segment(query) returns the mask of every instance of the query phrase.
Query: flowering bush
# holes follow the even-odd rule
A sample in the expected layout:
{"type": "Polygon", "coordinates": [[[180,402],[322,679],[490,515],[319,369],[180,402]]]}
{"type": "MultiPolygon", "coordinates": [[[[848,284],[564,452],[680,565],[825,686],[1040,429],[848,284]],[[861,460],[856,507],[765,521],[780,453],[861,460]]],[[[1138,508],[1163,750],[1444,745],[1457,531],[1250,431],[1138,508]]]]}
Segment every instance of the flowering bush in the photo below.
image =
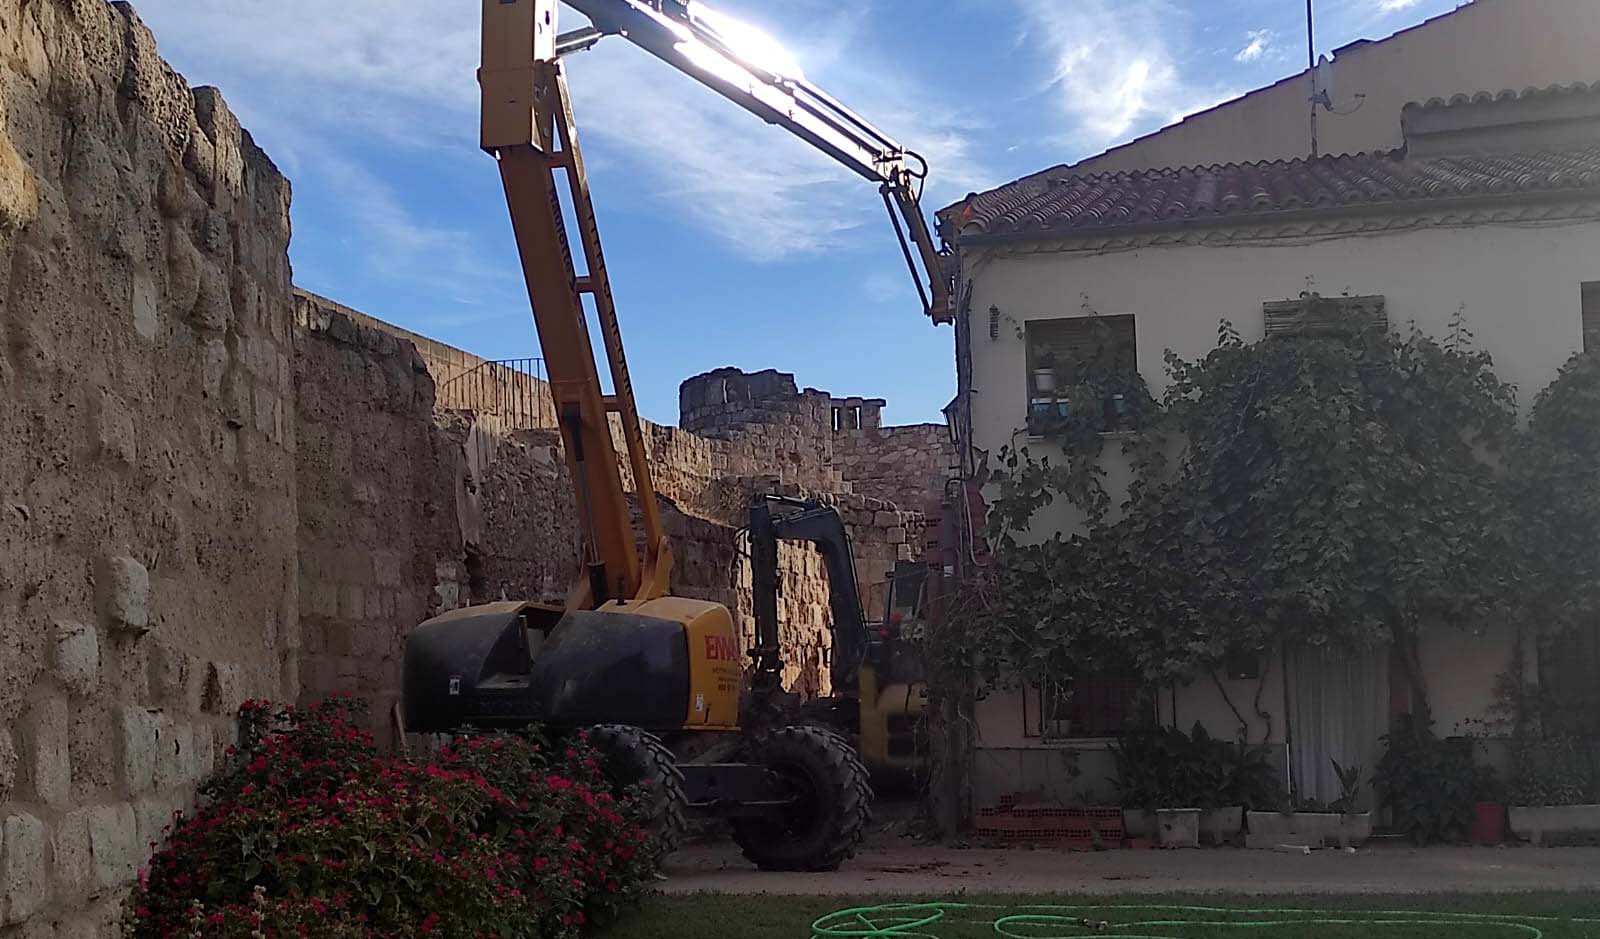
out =
{"type": "Polygon", "coordinates": [[[191,818],[178,816],[129,903],[125,930],[130,939],[314,937],[318,939],[364,939],[382,936],[565,938],[576,934],[588,917],[609,910],[636,893],[654,872],[646,833],[630,820],[630,805],[606,790],[595,756],[581,740],[553,748],[536,734],[461,737],[448,744],[426,766],[383,757],[358,724],[358,704],[347,699],[334,699],[304,710],[248,701],[240,710],[241,742],[203,792],[203,808],[191,818]]]}

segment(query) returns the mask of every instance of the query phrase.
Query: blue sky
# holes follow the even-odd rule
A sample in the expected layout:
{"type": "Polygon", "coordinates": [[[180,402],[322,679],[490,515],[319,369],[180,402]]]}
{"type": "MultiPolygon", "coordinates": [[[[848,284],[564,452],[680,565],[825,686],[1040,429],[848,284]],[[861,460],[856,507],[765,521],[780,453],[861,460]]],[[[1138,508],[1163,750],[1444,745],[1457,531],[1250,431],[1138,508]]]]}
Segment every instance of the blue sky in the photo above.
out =
{"type": "MultiPolygon", "coordinates": [[[[871,186],[615,37],[570,61],[569,74],[637,395],[646,418],[673,424],[681,379],[723,365],[794,372],[803,386],[889,399],[886,422],[935,421],[954,390],[951,331],[924,320],[877,194],[871,186]]],[[[298,284],[388,320],[494,359],[538,354],[495,167],[476,147],[478,3],[468,0],[399,3],[384,0],[145,0],[137,6],[168,60],[194,84],[214,84],[294,184],[292,259],[298,284]]],[[[714,5],[779,37],[814,81],[931,161],[928,209],[1043,168],[1083,157],[1304,67],[1304,6],[1301,0],[725,0],[714,5]]],[[[1357,38],[1382,36],[1454,7],[1456,0],[1318,0],[1318,50],[1324,52],[1357,38]]],[[[562,28],[583,23],[570,12],[562,28]]]]}

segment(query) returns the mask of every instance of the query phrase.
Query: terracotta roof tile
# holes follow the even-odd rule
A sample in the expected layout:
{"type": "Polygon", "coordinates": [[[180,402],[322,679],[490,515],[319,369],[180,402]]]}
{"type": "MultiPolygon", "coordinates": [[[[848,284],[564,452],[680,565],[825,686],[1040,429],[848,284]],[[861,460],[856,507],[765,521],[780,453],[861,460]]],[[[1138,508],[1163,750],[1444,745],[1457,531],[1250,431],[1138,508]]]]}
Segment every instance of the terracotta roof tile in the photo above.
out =
{"type": "Polygon", "coordinates": [[[1082,175],[1065,170],[1033,176],[972,197],[941,214],[956,238],[1025,238],[1031,236],[1084,234],[1133,226],[1156,228],[1194,223],[1255,219],[1293,211],[1343,211],[1402,203],[1457,200],[1500,195],[1570,193],[1600,198],[1600,144],[1579,149],[1521,154],[1489,154],[1408,159],[1403,150],[1305,159],[1082,175]]]}
{"type": "Polygon", "coordinates": [[[1543,87],[1529,87],[1521,90],[1505,89],[1498,92],[1480,91],[1473,94],[1458,93],[1448,98],[1434,97],[1424,101],[1414,101],[1405,105],[1406,110],[1434,111],[1468,105],[1479,105],[1488,103],[1521,102],[1600,93],[1600,82],[1593,83],[1575,82],[1568,84],[1554,84],[1543,87]]]}

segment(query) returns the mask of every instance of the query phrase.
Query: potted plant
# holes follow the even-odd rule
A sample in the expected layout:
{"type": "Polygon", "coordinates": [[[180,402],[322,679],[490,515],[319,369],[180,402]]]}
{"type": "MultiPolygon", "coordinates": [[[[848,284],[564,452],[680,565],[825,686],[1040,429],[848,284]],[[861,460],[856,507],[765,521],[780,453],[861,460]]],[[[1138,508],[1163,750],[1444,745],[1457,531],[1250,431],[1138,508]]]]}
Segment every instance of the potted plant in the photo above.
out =
{"type": "Polygon", "coordinates": [[[1505,787],[1494,769],[1487,766],[1477,766],[1474,780],[1475,800],[1473,807],[1473,817],[1469,833],[1470,842],[1479,845],[1496,845],[1504,840],[1507,816],[1505,787]]]}
{"type": "Polygon", "coordinates": [[[1237,839],[1243,832],[1246,812],[1274,811],[1288,799],[1280,776],[1272,762],[1271,748],[1240,743],[1224,746],[1225,778],[1220,807],[1203,815],[1201,820],[1202,836],[1219,843],[1237,839]]]}
{"type": "Polygon", "coordinates": [[[1515,768],[1510,783],[1508,820],[1511,831],[1519,837],[1534,844],[1544,844],[1550,835],[1563,836],[1578,835],[1588,838],[1600,832],[1600,753],[1580,738],[1569,736],[1534,738],[1529,735],[1512,741],[1511,765],[1515,768]]]}
{"type": "Polygon", "coordinates": [[[1392,826],[1418,843],[1463,840],[1471,825],[1475,778],[1471,742],[1467,737],[1438,738],[1429,724],[1417,721],[1408,714],[1397,716],[1390,733],[1383,738],[1385,748],[1372,781],[1381,803],[1388,809],[1392,826]]]}
{"type": "Polygon", "coordinates": [[[1330,760],[1340,785],[1340,795],[1331,802],[1309,799],[1295,800],[1279,811],[1250,811],[1247,817],[1251,845],[1261,847],[1271,847],[1280,844],[1353,847],[1366,843],[1372,832],[1371,813],[1358,811],[1362,770],[1359,765],[1344,766],[1336,760],[1330,760]]]}
{"type": "Polygon", "coordinates": [[[1172,727],[1122,736],[1112,748],[1118,771],[1117,783],[1122,793],[1125,830],[1133,836],[1154,836],[1164,847],[1198,847],[1202,810],[1215,808],[1223,786],[1223,763],[1209,735],[1197,724],[1194,737],[1172,727]]]}
{"type": "Polygon", "coordinates": [[[1528,679],[1522,643],[1518,644],[1506,669],[1498,676],[1495,686],[1496,699],[1487,712],[1486,719],[1469,722],[1481,725],[1483,738],[1505,741],[1509,771],[1506,787],[1499,793],[1507,804],[1506,822],[1511,834],[1535,844],[1575,835],[1586,841],[1600,834],[1600,749],[1592,739],[1574,735],[1569,731],[1590,726],[1595,712],[1593,692],[1550,689],[1528,679]]]}

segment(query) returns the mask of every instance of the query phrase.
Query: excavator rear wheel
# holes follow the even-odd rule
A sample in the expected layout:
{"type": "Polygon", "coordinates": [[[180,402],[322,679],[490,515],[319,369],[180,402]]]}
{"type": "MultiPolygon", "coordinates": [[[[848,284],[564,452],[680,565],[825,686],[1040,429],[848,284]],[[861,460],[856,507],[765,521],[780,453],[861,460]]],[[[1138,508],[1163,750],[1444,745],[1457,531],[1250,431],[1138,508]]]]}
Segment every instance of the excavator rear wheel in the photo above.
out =
{"type": "Polygon", "coordinates": [[[732,819],[733,837],[745,856],[764,871],[833,871],[857,851],[869,820],[872,795],[867,771],[849,742],[831,731],[812,726],[791,726],[756,737],[747,749],[747,760],[763,765],[783,779],[794,801],[772,815],[732,819]]]}
{"type": "Polygon", "coordinates": [[[684,778],[673,754],[657,737],[639,728],[625,725],[600,725],[587,730],[587,741],[598,751],[606,777],[619,791],[635,786],[639,798],[643,825],[650,832],[655,847],[654,859],[658,863],[680,846],[687,828],[684,778]]]}

